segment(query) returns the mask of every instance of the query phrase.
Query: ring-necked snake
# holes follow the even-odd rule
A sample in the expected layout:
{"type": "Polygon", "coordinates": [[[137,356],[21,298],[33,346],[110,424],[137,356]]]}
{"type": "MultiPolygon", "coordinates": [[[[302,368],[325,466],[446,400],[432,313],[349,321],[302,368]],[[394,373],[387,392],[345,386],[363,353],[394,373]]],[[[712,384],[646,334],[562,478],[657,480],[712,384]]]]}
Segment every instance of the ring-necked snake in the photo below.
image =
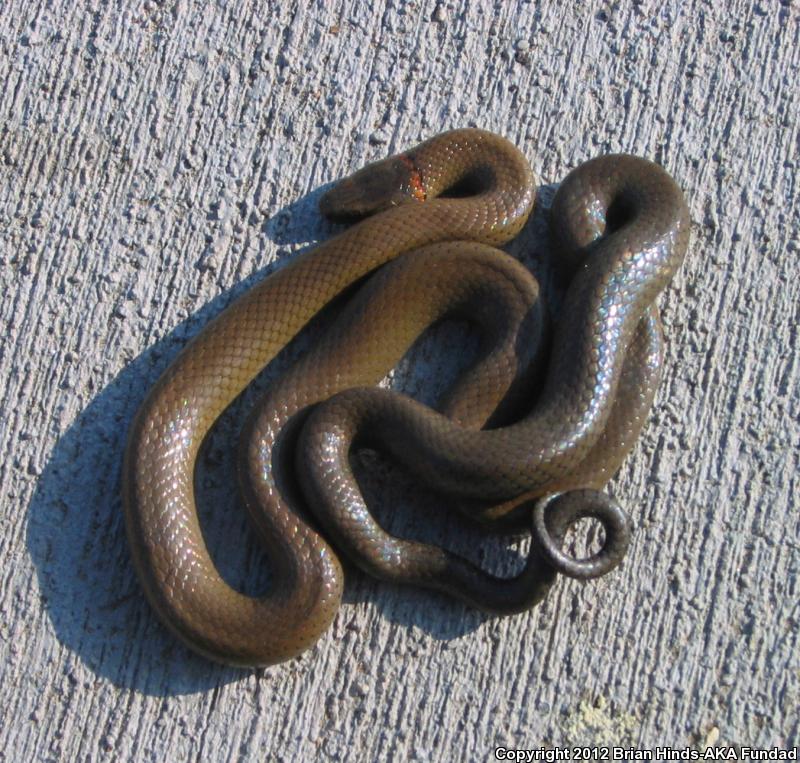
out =
{"type": "Polygon", "coordinates": [[[580,165],[560,185],[551,209],[552,225],[564,265],[572,273],[546,358],[538,285],[521,265],[495,248],[519,233],[535,202],[534,179],[526,158],[504,138],[475,128],[441,134],[406,152],[374,164],[340,182],[322,198],[321,210],[331,218],[366,218],[291,261],[230,305],[184,349],[151,390],[131,426],[123,477],[126,525],[134,563],[148,598],[165,623],[193,649],[228,664],[265,665],[288,659],[312,645],[329,626],[342,598],[343,575],[337,556],[306,514],[307,505],[336,547],[373,575],[445,590],[489,612],[523,611],[541,599],[558,571],[581,578],[601,575],[620,562],[630,535],[628,518],[612,500],[598,492],[633,445],[651,405],[661,368],[662,334],[654,299],[680,265],[688,242],[689,216],[681,191],[665,171],[649,161],[626,155],[605,156],[580,165]],[[318,344],[272,387],[245,427],[242,487],[255,527],[269,554],[274,583],[265,597],[250,597],[235,591],[221,578],[206,550],[195,507],[194,474],[198,449],[215,420],[261,370],[325,305],[374,270],[318,344]],[[366,442],[394,456],[449,501],[488,525],[532,527],[534,538],[526,569],[515,579],[503,580],[440,548],[390,537],[371,517],[349,465],[351,450],[366,442]],[[481,354],[435,411],[397,393],[375,387],[428,325],[453,314],[473,322],[481,338],[481,354]],[[567,528],[584,515],[598,518],[607,536],[603,548],[588,560],[574,560],[560,549],[567,528]]]}

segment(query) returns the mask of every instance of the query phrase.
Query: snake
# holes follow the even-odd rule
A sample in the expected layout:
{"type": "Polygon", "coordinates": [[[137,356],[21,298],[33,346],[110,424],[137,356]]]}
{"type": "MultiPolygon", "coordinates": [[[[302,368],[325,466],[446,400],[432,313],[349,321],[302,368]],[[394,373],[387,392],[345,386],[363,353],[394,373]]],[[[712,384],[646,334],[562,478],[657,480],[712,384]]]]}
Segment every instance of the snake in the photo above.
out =
{"type": "Polygon", "coordinates": [[[497,248],[518,235],[533,209],[537,186],[527,158],[509,140],[479,128],[448,131],[364,168],[338,182],[321,197],[320,210],[328,219],[355,223],[299,255],[238,297],[192,339],[160,376],[133,418],[125,451],[122,486],[126,531],[135,569],[149,603],[169,629],[191,649],[213,660],[239,666],[268,666],[295,657],[314,645],[329,628],[341,604],[344,576],[339,553],[376,577],[445,591],[485,611],[504,614],[526,610],[543,599],[558,572],[583,579],[601,575],[618,564],[630,539],[631,521],[615,501],[599,492],[634,445],[650,409],[663,365],[663,330],[654,300],[679,267],[687,247],[690,221],[682,191],[665,170],[644,158],[610,154],[577,166],[560,185],[549,212],[556,246],[568,284],[550,340],[539,286],[524,266],[497,248]],[[344,302],[318,342],[269,388],[244,425],[238,481],[256,533],[267,552],[273,583],[263,596],[243,595],[222,578],[206,548],[195,503],[195,467],[202,444],[217,418],[319,312],[344,302]],[[490,529],[527,525],[534,537],[524,570],[514,578],[499,578],[444,548],[391,536],[373,518],[351,466],[353,452],[366,444],[387,452],[449,503],[490,529]],[[434,408],[377,385],[428,327],[448,317],[466,318],[481,337],[479,355],[434,408]],[[606,533],[602,549],[587,559],[574,559],[561,549],[568,529],[582,517],[595,517],[606,533]]]}

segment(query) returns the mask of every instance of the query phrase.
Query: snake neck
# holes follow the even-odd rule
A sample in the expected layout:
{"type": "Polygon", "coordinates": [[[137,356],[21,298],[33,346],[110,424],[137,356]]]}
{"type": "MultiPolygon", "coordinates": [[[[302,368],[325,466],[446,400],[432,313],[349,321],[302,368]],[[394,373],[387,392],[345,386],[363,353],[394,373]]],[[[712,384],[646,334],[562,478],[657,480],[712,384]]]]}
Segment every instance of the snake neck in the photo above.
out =
{"type": "Polygon", "coordinates": [[[513,144],[497,135],[476,128],[467,128],[449,131],[430,139],[404,154],[418,180],[419,191],[428,201],[444,195],[464,217],[471,216],[479,224],[485,225],[493,216],[496,220],[487,243],[504,243],[514,237],[524,225],[532,209],[535,198],[535,179],[527,159],[513,144]]]}

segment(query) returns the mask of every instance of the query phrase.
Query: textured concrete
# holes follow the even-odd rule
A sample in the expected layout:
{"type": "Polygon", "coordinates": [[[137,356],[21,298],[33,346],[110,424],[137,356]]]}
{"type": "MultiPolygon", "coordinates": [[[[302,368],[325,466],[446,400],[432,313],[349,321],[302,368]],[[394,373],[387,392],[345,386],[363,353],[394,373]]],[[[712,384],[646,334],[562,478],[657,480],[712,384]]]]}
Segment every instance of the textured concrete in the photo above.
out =
{"type": "MultiPolygon", "coordinates": [[[[800,227],[797,196],[800,12],[789,0],[584,3],[329,1],[301,11],[279,2],[7,0],[0,5],[0,255],[2,283],[0,365],[0,665],[0,760],[37,760],[490,759],[495,745],[785,745],[799,743],[800,520],[797,515],[800,227]],[[688,262],[661,301],[669,337],[666,377],[641,443],[610,488],[636,517],[637,536],[623,569],[594,584],[561,581],[546,605],[524,616],[494,621],[433,594],[378,585],[353,571],[336,625],[313,651],[291,663],[256,673],[221,668],[188,654],[158,623],[141,596],[124,541],[119,494],[120,461],[128,423],[150,384],[190,336],[275,263],[331,232],[314,210],[321,188],[350,169],[450,126],[478,125],[504,133],[526,151],[543,184],[539,212],[513,250],[546,278],[549,246],[543,216],[554,186],[572,166],[600,152],[628,150],[663,162],[687,192],[695,224],[688,262]]],[[[236,425],[247,401],[222,422],[202,463],[203,514],[210,544],[228,580],[255,593],[269,576],[231,489],[236,425]]],[[[519,565],[516,547],[464,530],[406,483],[373,481],[382,519],[396,531],[447,543],[499,570],[519,565]]],[[[398,387],[416,392],[448,366],[436,359],[469,339],[455,326],[421,345],[395,376],[398,387]]]]}

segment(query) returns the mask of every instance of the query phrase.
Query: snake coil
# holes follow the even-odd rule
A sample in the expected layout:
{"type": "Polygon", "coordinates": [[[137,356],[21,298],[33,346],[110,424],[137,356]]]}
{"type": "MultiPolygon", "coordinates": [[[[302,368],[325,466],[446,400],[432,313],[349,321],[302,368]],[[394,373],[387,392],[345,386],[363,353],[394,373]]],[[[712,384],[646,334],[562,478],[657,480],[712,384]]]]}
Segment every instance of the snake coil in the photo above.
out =
{"type": "Polygon", "coordinates": [[[154,386],[133,420],[125,458],[123,488],[127,532],[133,559],[147,597],[163,621],[191,648],[218,661],[241,665],[269,665],[295,656],[316,642],[330,624],[340,605],[344,576],[335,552],[305,515],[303,498],[335,546],[372,575],[446,591],[488,612],[524,611],[543,598],[558,572],[583,579],[602,575],[621,561],[630,537],[630,520],[615,502],[598,491],[616,470],[641,431],[661,373],[663,337],[654,300],[678,268],[688,243],[689,216],[681,191],[664,170],[646,160],[622,155],[600,157],[580,166],[560,185],[551,210],[553,228],[570,280],[548,358],[544,357],[543,318],[538,286],[526,269],[495,247],[513,239],[528,218],[535,198],[534,179],[526,158],[507,140],[480,129],[447,132],[345,178],[323,197],[320,208],[330,218],[366,218],[299,257],[241,296],[188,344],[154,386]],[[241,483],[254,526],[269,555],[275,583],[264,597],[244,596],[224,582],[209,556],[198,521],[194,493],[194,466],[202,441],[218,416],[319,310],[354,283],[374,271],[319,342],[273,385],[244,428],[241,483]],[[351,451],[366,442],[393,455],[438,492],[488,526],[530,526],[534,539],[525,570],[514,579],[499,579],[444,549],[391,537],[372,519],[349,464],[351,451]],[[429,325],[454,314],[468,319],[481,337],[481,355],[434,411],[398,393],[374,387],[429,325]],[[588,560],[571,559],[561,548],[568,527],[585,516],[599,520],[606,534],[602,550],[588,560]],[[546,367],[541,393],[531,401],[537,367],[546,367]]]}

